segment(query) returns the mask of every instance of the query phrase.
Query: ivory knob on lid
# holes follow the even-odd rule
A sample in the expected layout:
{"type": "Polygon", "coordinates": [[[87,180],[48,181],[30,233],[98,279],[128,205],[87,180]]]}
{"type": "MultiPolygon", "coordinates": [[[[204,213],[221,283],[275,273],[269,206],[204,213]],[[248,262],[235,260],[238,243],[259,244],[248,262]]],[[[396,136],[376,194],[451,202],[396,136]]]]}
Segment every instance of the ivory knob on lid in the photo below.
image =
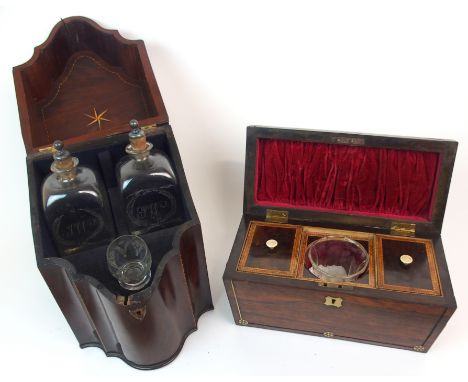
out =
{"type": "Polygon", "coordinates": [[[400,256],[400,262],[402,266],[406,268],[410,266],[413,262],[414,261],[412,256],[405,254],[400,256]]]}
{"type": "Polygon", "coordinates": [[[268,239],[265,244],[270,251],[274,251],[277,247],[278,246],[278,242],[277,241],[273,239],[268,239]]]}

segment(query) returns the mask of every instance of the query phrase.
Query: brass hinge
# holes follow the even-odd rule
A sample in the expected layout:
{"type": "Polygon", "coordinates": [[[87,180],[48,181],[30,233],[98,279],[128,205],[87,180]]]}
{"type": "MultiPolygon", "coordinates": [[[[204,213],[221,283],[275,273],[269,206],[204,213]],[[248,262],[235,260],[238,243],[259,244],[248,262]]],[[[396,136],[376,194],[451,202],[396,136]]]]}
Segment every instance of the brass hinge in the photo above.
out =
{"type": "Polygon", "coordinates": [[[405,236],[414,237],[415,235],[415,226],[417,226],[413,223],[392,223],[391,228],[391,235],[400,236],[405,236]]]}
{"type": "Polygon", "coordinates": [[[54,150],[52,145],[44,147],[42,147],[38,149],[39,152],[44,153],[52,153],[54,150]]]}
{"type": "Polygon", "coordinates": [[[156,130],[157,130],[157,124],[155,123],[152,124],[144,126],[141,127],[142,130],[144,130],[145,134],[151,133],[152,132],[156,130]]]}
{"type": "Polygon", "coordinates": [[[267,209],[266,211],[266,215],[265,222],[282,223],[287,223],[288,221],[288,212],[286,211],[267,209]]]}

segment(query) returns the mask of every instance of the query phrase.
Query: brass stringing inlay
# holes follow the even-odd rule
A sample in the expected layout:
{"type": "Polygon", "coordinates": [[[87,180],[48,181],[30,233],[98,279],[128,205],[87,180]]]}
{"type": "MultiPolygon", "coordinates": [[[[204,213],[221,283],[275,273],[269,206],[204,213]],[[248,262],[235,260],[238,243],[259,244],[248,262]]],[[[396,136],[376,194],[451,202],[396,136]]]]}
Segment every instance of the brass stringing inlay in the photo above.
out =
{"type": "Polygon", "coordinates": [[[239,317],[238,323],[241,325],[248,325],[248,321],[244,319],[243,318],[240,309],[236,293],[233,282],[231,279],[231,286],[233,294],[237,309],[239,317]]]}

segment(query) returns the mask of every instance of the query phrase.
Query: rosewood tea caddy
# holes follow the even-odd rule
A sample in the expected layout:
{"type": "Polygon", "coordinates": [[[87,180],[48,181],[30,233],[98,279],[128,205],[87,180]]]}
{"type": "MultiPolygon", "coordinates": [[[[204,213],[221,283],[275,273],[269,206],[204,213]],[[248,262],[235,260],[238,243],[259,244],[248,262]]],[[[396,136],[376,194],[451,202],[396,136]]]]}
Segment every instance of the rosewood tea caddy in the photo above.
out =
{"type": "Polygon", "coordinates": [[[116,31],[104,29],[85,17],[70,17],[59,22],[43,44],[35,48],[33,56],[28,62],[13,69],[22,133],[26,149],[30,199],[32,229],[38,268],[74,333],[81,347],[97,346],[109,356],[119,357],[133,367],[147,369],[161,367],[174,359],[181,349],[187,336],[196,329],[198,318],[205,312],[213,308],[208,278],[200,223],[190,193],[177,146],[143,41],[127,41],[116,31]],[[128,234],[115,173],[116,164],[125,154],[129,131],[128,122],[132,119],[137,119],[154,148],[166,154],[174,169],[181,197],[180,220],[175,225],[139,235],[147,243],[151,256],[151,279],[145,288],[135,292],[122,288],[106,267],[106,248],[109,243],[66,256],[60,257],[46,224],[41,204],[41,184],[50,171],[52,142],[59,138],[81,163],[97,172],[103,180],[111,208],[113,221],[117,235],[128,234]]]}
{"type": "Polygon", "coordinates": [[[422,352],[427,352],[457,307],[440,236],[457,146],[454,141],[287,129],[249,126],[247,132],[243,214],[223,278],[227,294],[236,324],[337,338],[422,352]],[[317,277],[307,254],[313,243],[322,243],[324,238],[335,238],[334,251],[340,240],[349,240],[368,254],[368,258],[362,257],[367,270],[354,280],[336,280],[317,277]]]}

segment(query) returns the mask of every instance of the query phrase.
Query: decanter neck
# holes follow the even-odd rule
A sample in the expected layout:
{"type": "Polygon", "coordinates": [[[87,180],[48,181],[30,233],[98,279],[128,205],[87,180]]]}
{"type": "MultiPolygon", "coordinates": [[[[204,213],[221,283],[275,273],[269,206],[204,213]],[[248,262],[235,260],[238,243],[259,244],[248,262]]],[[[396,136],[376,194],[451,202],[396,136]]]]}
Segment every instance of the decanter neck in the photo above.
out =
{"type": "Polygon", "coordinates": [[[53,156],[54,160],[51,165],[50,170],[56,174],[59,181],[63,183],[68,183],[72,182],[76,179],[77,171],[77,167],[79,162],[78,158],[71,156],[70,152],[65,149],[62,141],[55,141],[53,145],[55,150],[53,156]]]}
{"type": "Polygon", "coordinates": [[[77,177],[77,169],[78,168],[74,167],[69,170],[60,172],[56,172],[59,182],[63,184],[69,184],[74,183],[77,177]]]}
{"type": "Polygon", "coordinates": [[[142,164],[147,163],[150,156],[150,150],[146,150],[143,152],[129,152],[127,151],[133,159],[137,162],[142,164]]]}
{"type": "Polygon", "coordinates": [[[153,146],[150,142],[147,142],[145,133],[139,126],[137,120],[131,120],[130,123],[131,130],[128,135],[130,144],[126,146],[126,152],[130,155],[138,162],[143,164],[148,160],[151,150],[153,146]]]}

